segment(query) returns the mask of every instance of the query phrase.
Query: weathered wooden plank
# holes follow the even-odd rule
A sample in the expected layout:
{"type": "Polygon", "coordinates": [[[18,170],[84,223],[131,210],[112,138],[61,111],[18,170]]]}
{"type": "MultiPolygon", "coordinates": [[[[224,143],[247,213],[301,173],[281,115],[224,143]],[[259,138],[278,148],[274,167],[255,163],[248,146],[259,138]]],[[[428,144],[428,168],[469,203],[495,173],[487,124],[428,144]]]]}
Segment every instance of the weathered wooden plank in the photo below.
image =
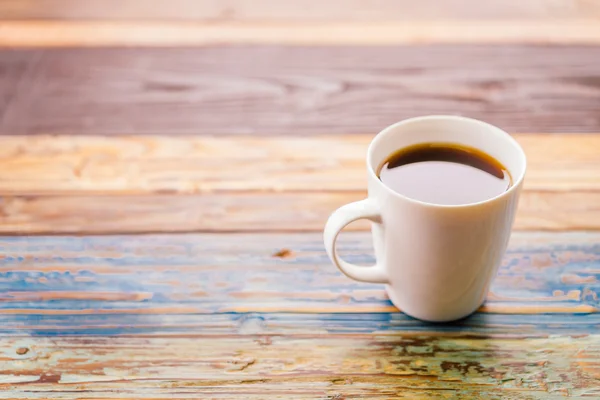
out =
{"type": "Polygon", "coordinates": [[[455,336],[405,335],[334,335],[306,338],[241,336],[206,339],[190,337],[122,338],[0,338],[2,384],[11,397],[94,397],[138,398],[151,393],[153,398],[171,395],[186,397],[194,395],[211,396],[215,393],[234,395],[290,395],[322,398],[411,396],[477,398],[551,398],[555,396],[594,396],[599,394],[597,384],[600,374],[600,336],[531,338],[523,337],[473,337],[466,334],[455,336]]]}
{"type": "Polygon", "coordinates": [[[600,326],[600,313],[579,314],[557,313],[545,314],[541,308],[537,314],[508,314],[479,312],[461,321],[440,325],[428,325],[398,312],[294,312],[235,312],[204,314],[200,313],[172,313],[173,307],[162,307],[163,312],[149,313],[116,311],[109,313],[96,312],[78,313],[72,310],[48,312],[34,312],[18,314],[0,313],[0,333],[5,337],[40,336],[126,336],[149,337],[161,336],[178,337],[195,337],[199,340],[225,336],[246,335],[298,337],[302,338],[341,334],[364,335],[383,335],[422,334],[454,336],[464,334],[479,337],[498,335],[517,337],[547,337],[551,335],[569,335],[578,336],[598,333],[600,326]]]}
{"type": "MultiPolygon", "coordinates": [[[[331,395],[326,395],[327,391],[310,390],[304,389],[309,382],[305,379],[293,389],[285,388],[279,390],[271,385],[264,387],[250,388],[246,386],[235,387],[230,390],[225,389],[221,386],[217,389],[192,389],[178,390],[175,395],[172,391],[158,395],[153,390],[143,390],[144,395],[136,394],[131,396],[139,400],[145,400],[166,398],[175,400],[203,398],[218,399],[235,399],[239,398],[255,400],[267,398],[264,396],[274,396],[287,399],[297,400],[309,398],[324,399],[331,399],[340,398],[342,390],[333,391],[331,395]]],[[[400,398],[418,398],[425,395],[427,399],[447,399],[449,394],[442,389],[425,390],[421,389],[407,389],[400,385],[393,389],[386,389],[379,394],[375,384],[372,389],[367,389],[359,394],[349,394],[355,398],[381,399],[400,398]]],[[[513,400],[518,399],[548,399],[552,400],[563,399],[564,395],[539,394],[535,395],[516,393],[512,390],[507,392],[500,389],[483,388],[479,387],[475,389],[456,390],[447,392],[455,393],[462,399],[478,399],[482,398],[498,400],[503,399],[513,400]]],[[[31,397],[31,393],[19,394],[19,397],[9,397],[8,400],[21,399],[35,399],[39,398],[47,399],[48,393],[35,393],[35,397],[31,397]]],[[[81,397],[81,393],[76,394],[71,391],[66,396],[62,393],[61,398],[84,400],[94,400],[98,398],[97,391],[93,392],[94,398],[81,397]]],[[[121,393],[121,390],[111,389],[108,394],[103,394],[102,398],[107,399],[122,400],[122,396],[114,397],[114,392],[121,393]]],[[[318,380],[315,385],[324,385],[318,380]]],[[[253,382],[261,383],[259,378],[253,382]]],[[[188,384],[194,385],[193,381],[188,384]]]]}
{"type": "MultiPolygon", "coordinates": [[[[219,191],[302,191],[319,192],[342,191],[362,191],[365,187],[365,160],[368,143],[374,137],[374,133],[363,135],[327,135],[304,137],[257,137],[251,136],[221,137],[117,136],[111,137],[58,135],[0,136],[0,194],[96,194],[203,193],[219,191]]],[[[528,157],[528,168],[525,191],[600,191],[600,134],[594,135],[574,134],[562,135],[518,134],[514,137],[521,143],[528,157]]]]}
{"type": "MultiPolygon", "coordinates": [[[[85,323],[83,327],[103,324],[135,328],[140,315],[155,315],[156,330],[167,328],[177,315],[202,315],[217,313],[274,313],[289,312],[318,313],[382,313],[388,316],[376,317],[372,330],[386,330],[390,313],[395,311],[381,286],[356,282],[345,277],[331,265],[323,250],[321,234],[280,234],[115,236],[70,238],[60,237],[4,237],[0,243],[0,310],[5,328],[47,331],[78,328],[64,317],[78,315],[83,317],[78,321],[91,321],[86,315],[105,315],[108,319],[85,323]],[[277,255],[281,249],[289,249],[285,258],[277,255]]],[[[538,320],[540,324],[575,326],[598,328],[599,317],[587,318],[589,314],[598,314],[600,282],[600,233],[515,233],[501,269],[482,312],[488,314],[522,314],[528,317],[515,321],[513,325],[536,324],[535,314],[564,314],[569,316],[538,320]],[[579,322],[573,321],[572,315],[579,315],[579,322]]],[[[366,233],[345,233],[339,251],[354,263],[371,263],[370,235],[366,233]]],[[[495,320],[499,326],[510,324],[510,318],[486,317],[467,323],[474,327],[495,320]]],[[[237,324],[238,316],[233,315],[207,324],[237,324]]],[[[344,326],[339,320],[331,326],[344,326]]]]}
{"type": "Polygon", "coordinates": [[[165,22],[114,22],[110,21],[78,22],[9,21],[1,22],[0,37],[0,48],[23,47],[93,47],[136,46],[158,47],[171,46],[200,46],[230,44],[262,44],[323,46],[334,45],[385,45],[443,43],[456,44],[507,43],[526,44],[600,44],[600,20],[587,20],[547,21],[510,20],[486,21],[473,20],[467,21],[441,21],[437,20],[417,22],[375,22],[351,23],[329,22],[294,24],[288,22],[266,23],[262,22],[250,23],[213,22],[197,23],[165,22]]]}
{"type": "MultiPolygon", "coordinates": [[[[293,398],[421,396],[475,398],[551,398],[563,396],[596,396],[600,369],[600,337],[595,334],[600,324],[597,296],[600,260],[599,234],[583,233],[515,233],[510,248],[485,308],[474,316],[450,325],[430,325],[391,311],[381,286],[362,284],[343,277],[326,261],[319,234],[110,236],[102,237],[5,237],[0,239],[0,338],[0,386],[3,398],[123,398],[264,397],[265,393],[293,398]],[[293,313],[275,312],[286,308],[293,313]]],[[[369,262],[369,234],[344,234],[341,252],[352,262],[369,262]]]]}
{"type": "MultiPolygon", "coordinates": [[[[0,233],[18,235],[75,233],[79,234],[185,232],[261,232],[284,231],[290,232],[321,231],[328,216],[337,208],[344,204],[362,199],[367,196],[365,191],[319,192],[246,192],[235,191],[229,192],[183,195],[158,194],[154,195],[22,195],[8,195],[0,197],[0,233]]],[[[569,192],[526,191],[522,193],[514,228],[518,230],[600,230],[600,192],[575,191],[569,192]]],[[[349,230],[367,230],[369,226],[367,222],[360,221],[348,227],[349,230]]]]}
{"type": "Polygon", "coordinates": [[[550,19],[555,20],[581,18],[600,18],[600,7],[596,1],[556,0],[529,0],[525,2],[517,0],[489,0],[482,2],[467,0],[448,0],[441,2],[434,0],[422,0],[416,3],[410,0],[379,0],[375,3],[367,3],[361,0],[330,0],[326,2],[315,0],[289,0],[284,2],[275,0],[236,0],[220,1],[174,0],[155,0],[150,3],[146,0],[113,0],[115,5],[106,5],[111,1],[103,0],[3,0],[0,4],[0,19],[60,19],[158,20],[257,21],[285,20],[290,21],[333,21],[348,20],[352,21],[377,20],[412,21],[416,19],[448,19],[452,20],[487,19],[515,19],[541,20],[550,19]]]}
{"type": "MultiPolygon", "coordinates": [[[[254,46],[221,46],[191,49],[70,49],[45,51],[37,67],[26,75],[27,89],[18,91],[13,101],[11,113],[5,116],[0,127],[0,134],[60,133],[65,134],[280,134],[369,133],[404,118],[430,113],[456,113],[483,119],[511,131],[526,132],[600,132],[598,112],[600,101],[599,73],[600,47],[572,46],[438,46],[316,47],[254,46]]],[[[0,52],[0,59],[10,53],[0,52]]]]}
{"type": "MultiPolygon", "coordinates": [[[[150,136],[82,137],[41,135],[0,137],[0,191],[4,196],[0,208],[0,231],[7,233],[159,232],[220,231],[321,230],[326,217],[338,206],[365,197],[365,152],[372,135],[292,137],[168,137],[150,136]]],[[[600,210],[595,206],[600,200],[600,159],[597,155],[600,139],[597,135],[521,135],[516,136],[528,153],[529,170],[516,224],[516,229],[600,229],[600,210]]],[[[351,229],[367,229],[368,224],[355,224],[351,229]]]]}
{"type": "Polygon", "coordinates": [[[0,126],[8,111],[10,103],[17,93],[22,83],[23,83],[21,78],[30,67],[39,57],[39,53],[33,52],[9,51],[4,51],[0,57],[0,126]]]}

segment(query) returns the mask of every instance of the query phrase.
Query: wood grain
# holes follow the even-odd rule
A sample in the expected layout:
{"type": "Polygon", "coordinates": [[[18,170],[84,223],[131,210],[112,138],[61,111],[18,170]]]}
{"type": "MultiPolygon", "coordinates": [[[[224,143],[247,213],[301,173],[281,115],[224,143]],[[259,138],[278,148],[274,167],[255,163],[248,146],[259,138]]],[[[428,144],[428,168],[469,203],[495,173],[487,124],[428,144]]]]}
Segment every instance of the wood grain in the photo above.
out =
{"type": "MultiPolygon", "coordinates": [[[[64,333],[125,334],[184,333],[198,330],[203,334],[236,334],[261,320],[257,332],[275,334],[311,333],[342,329],[348,332],[364,332],[447,329],[415,322],[411,318],[397,316],[382,286],[356,282],[345,277],[330,263],[323,249],[321,234],[278,234],[231,234],[70,237],[4,237],[0,242],[0,318],[3,333],[64,333]],[[243,329],[240,314],[259,313],[243,329]],[[320,313],[320,316],[307,317],[285,313],[320,313]],[[346,313],[361,313],[363,321],[358,320],[346,313]],[[276,255],[282,249],[288,249],[286,257],[276,255]],[[371,318],[368,313],[383,314],[371,318]]],[[[486,303],[481,309],[481,315],[447,327],[451,330],[469,329],[473,332],[516,332],[534,335],[550,331],[582,334],[594,331],[600,323],[600,305],[597,294],[600,290],[600,233],[515,233],[486,303]]],[[[339,248],[345,259],[358,264],[372,264],[371,238],[369,233],[344,233],[339,248]]]]}
{"type": "Polygon", "coordinates": [[[36,63],[36,57],[39,58],[38,54],[27,52],[6,51],[1,53],[0,60],[0,126],[9,104],[19,92],[19,86],[22,81],[21,78],[30,67],[36,63]]]}
{"type": "MultiPolygon", "coordinates": [[[[460,114],[482,119],[514,132],[599,132],[600,74],[596,66],[600,59],[600,48],[581,46],[431,46],[327,47],[245,46],[223,46],[189,49],[68,49],[43,51],[36,66],[23,75],[24,87],[17,92],[5,111],[0,134],[158,134],[218,135],[223,134],[272,134],[298,135],[378,132],[382,127],[404,118],[426,114],[460,114]]],[[[14,57],[15,51],[2,51],[0,58],[14,57]]],[[[20,50],[15,53],[36,54],[38,50],[20,50]]]]}
{"type": "MultiPolygon", "coordinates": [[[[83,195],[5,195],[0,200],[0,233],[25,235],[34,234],[64,234],[68,233],[85,234],[116,233],[186,232],[224,232],[321,231],[328,216],[337,208],[347,203],[365,198],[367,192],[306,192],[290,193],[231,192],[193,195],[124,195],[120,196],[102,195],[87,196],[83,195]]],[[[559,192],[529,191],[522,194],[514,228],[518,230],[600,230],[600,192],[559,192]]],[[[366,230],[370,226],[361,222],[346,228],[350,230],[366,230]]]]}
{"type": "Polygon", "coordinates": [[[600,318],[598,313],[569,313],[565,310],[561,313],[544,314],[545,308],[539,308],[536,314],[521,314],[478,312],[463,321],[441,326],[424,325],[400,312],[387,312],[382,308],[374,312],[367,310],[355,310],[350,312],[319,312],[315,310],[300,312],[231,312],[219,313],[177,312],[184,307],[168,307],[154,308],[154,313],[139,309],[118,310],[114,312],[104,312],[65,310],[24,311],[20,313],[0,313],[0,332],[6,337],[97,336],[124,336],[144,338],[160,336],[177,337],[196,337],[200,340],[240,334],[297,337],[312,337],[338,334],[361,335],[406,335],[425,334],[443,336],[469,335],[479,337],[488,335],[544,338],[553,335],[581,337],[590,334],[597,334],[600,318]]]}
{"type": "MultiPolygon", "coordinates": [[[[234,397],[261,398],[266,393],[293,398],[344,396],[374,398],[429,396],[439,399],[449,395],[464,398],[544,398],[598,395],[595,383],[600,377],[600,338],[597,334],[600,267],[599,233],[515,233],[484,311],[452,324],[429,325],[391,311],[382,286],[359,283],[345,278],[329,264],[322,248],[320,234],[226,235],[186,235],[0,238],[0,282],[0,387],[13,398],[144,398],[234,397]],[[583,305],[588,311],[577,315],[569,311],[583,305]],[[285,258],[274,256],[282,248],[289,249],[285,258]],[[289,306],[293,313],[279,312],[289,306]]],[[[345,234],[342,243],[343,255],[353,262],[369,262],[369,234],[345,234]]]]}
{"type": "MultiPolygon", "coordinates": [[[[599,397],[600,365],[600,157],[600,129],[600,3],[586,0],[395,1],[237,0],[215,1],[173,0],[2,0],[0,12],[0,232],[20,236],[0,236],[0,398],[154,398],[323,399],[370,398],[558,399],[599,397]],[[450,324],[432,325],[412,319],[393,307],[382,286],[349,281],[330,264],[322,248],[321,230],[326,217],[338,205],[364,197],[364,153],[368,140],[384,126],[408,116],[439,113],[460,114],[483,119],[514,132],[541,132],[516,135],[529,156],[529,172],[510,246],[485,304],[472,316],[450,324]],[[194,232],[212,233],[67,237],[55,234],[194,232]]],[[[344,232],[339,248],[345,258],[356,263],[372,263],[371,237],[368,232],[344,232]]]]}
{"type": "Polygon", "coordinates": [[[315,0],[289,0],[284,2],[275,0],[237,0],[215,1],[179,0],[98,0],[3,0],[0,4],[0,19],[77,19],[96,20],[100,19],[119,20],[170,20],[237,21],[378,21],[392,20],[397,21],[411,21],[425,19],[458,20],[489,19],[561,20],[583,18],[600,18],[600,6],[595,0],[529,0],[525,2],[517,0],[489,0],[482,2],[463,0],[422,0],[418,2],[407,0],[379,0],[367,3],[361,0],[330,0],[326,2],[315,0]]]}
{"type": "Polygon", "coordinates": [[[41,398],[49,395],[71,398],[91,397],[136,398],[147,393],[153,398],[178,397],[220,397],[272,395],[288,398],[377,398],[425,396],[429,398],[448,398],[448,395],[471,399],[486,398],[555,398],[550,396],[594,396],[599,394],[596,383],[600,376],[600,336],[531,338],[521,337],[441,337],[426,335],[399,335],[355,336],[342,334],[316,337],[275,337],[237,336],[209,340],[195,337],[131,338],[4,338],[0,340],[4,353],[2,359],[3,387],[18,397],[41,398]],[[19,356],[17,349],[28,349],[27,353],[19,356]]]}
{"type": "MultiPolygon", "coordinates": [[[[231,137],[89,136],[65,136],[36,135],[0,137],[0,161],[4,167],[0,172],[0,232],[16,234],[68,233],[235,231],[320,231],[328,215],[340,205],[366,197],[364,159],[367,146],[373,135],[312,136],[291,138],[239,136],[231,137]]],[[[532,230],[541,229],[555,230],[600,229],[600,160],[597,156],[600,140],[597,135],[520,135],[515,136],[524,147],[529,159],[529,171],[516,222],[516,229],[532,230]]],[[[351,230],[365,230],[368,223],[351,225],[351,230]]]]}
{"type": "MultiPolygon", "coordinates": [[[[305,137],[209,136],[196,137],[192,136],[179,137],[132,135],[111,137],[58,135],[0,136],[0,193],[17,195],[100,194],[104,195],[175,194],[197,194],[221,192],[317,192],[364,191],[366,183],[365,161],[368,144],[374,136],[375,132],[369,134],[343,135],[322,135],[305,137]]],[[[529,160],[525,190],[561,192],[584,191],[600,191],[600,135],[572,134],[559,135],[518,134],[513,135],[522,146],[529,160]]]]}
{"type": "Polygon", "coordinates": [[[288,22],[226,23],[137,22],[105,21],[82,22],[28,21],[8,21],[0,23],[0,48],[25,47],[121,47],[136,46],[153,47],[176,46],[201,46],[231,44],[259,44],[328,46],[335,45],[351,46],[362,45],[388,45],[442,43],[455,44],[507,43],[526,44],[600,44],[600,20],[583,19],[571,21],[529,21],[525,20],[491,21],[449,21],[393,22],[365,22],[361,23],[319,22],[292,24],[288,22]]]}

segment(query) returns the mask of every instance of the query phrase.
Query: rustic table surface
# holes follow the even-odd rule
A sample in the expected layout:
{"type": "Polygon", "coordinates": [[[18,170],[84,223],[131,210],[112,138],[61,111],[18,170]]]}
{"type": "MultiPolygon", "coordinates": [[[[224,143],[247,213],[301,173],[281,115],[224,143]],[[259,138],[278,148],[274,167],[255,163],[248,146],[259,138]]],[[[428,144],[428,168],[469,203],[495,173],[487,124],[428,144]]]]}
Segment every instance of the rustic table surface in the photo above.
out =
{"type": "MultiPolygon", "coordinates": [[[[452,0],[448,1],[272,0],[1,0],[0,15],[0,398],[147,398],[326,399],[377,398],[554,399],[562,396],[600,398],[600,2],[567,0],[452,0]],[[427,324],[410,318],[393,307],[381,286],[350,281],[327,262],[320,231],[332,209],[365,196],[364,156],[368,142],[381,128],[405,117],[436,113],[459,114],[483,119],[507,129],[523,145],[529,158],[529,170],[510,246],[486,304],[473,316],[452,324],[427,324]]],[[[341,251],[354,262],[372,261],[370,237],[365,224],[353,224],[342,236],[341,251]]]]}

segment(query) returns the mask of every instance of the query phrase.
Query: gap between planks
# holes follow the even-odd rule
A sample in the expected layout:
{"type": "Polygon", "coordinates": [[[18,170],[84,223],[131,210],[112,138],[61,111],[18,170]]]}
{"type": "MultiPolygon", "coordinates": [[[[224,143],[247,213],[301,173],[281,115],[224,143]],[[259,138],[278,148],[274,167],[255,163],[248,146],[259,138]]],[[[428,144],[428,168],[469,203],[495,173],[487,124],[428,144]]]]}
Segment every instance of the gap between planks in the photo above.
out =
{"type": "Polygon", "coordinates": [[[505,44],[509,43],[526,44],[600,44],[600,22],[596,19],[576,20],[474,20],[452,21],[442,20],[411,22],[323,22],[301,23],[279,22],[242,23],[238,22],[167,22],[99,21],[0,21],[0,48],[33,47],[125,47],[204,46],[228,44],[268,44],[310,46],[332,46],[423,44],[505,44]]]}

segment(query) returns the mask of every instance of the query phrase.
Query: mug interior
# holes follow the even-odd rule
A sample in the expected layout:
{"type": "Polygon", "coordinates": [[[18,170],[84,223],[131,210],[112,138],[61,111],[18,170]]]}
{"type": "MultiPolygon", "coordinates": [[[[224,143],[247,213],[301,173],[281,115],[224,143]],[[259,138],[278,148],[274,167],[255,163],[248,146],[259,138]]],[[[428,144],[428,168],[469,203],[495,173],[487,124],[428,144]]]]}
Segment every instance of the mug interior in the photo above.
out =
{"type": "Polygon", "coordinates": [[[518,143],[507,133],[499,128],[482,121],[458,116],[428,116],[409,119],[397,123],[386,128],[375,137],[369,146],[367,159],[369,171],[377,177],[378,170],[389,155],[402,148],[413,145],[423,143],[440,142],[457,144],[473,147],[484,152],[498,160],[508,169],[512,179],[512,187],[518,186],[523,179],[526,167],[526,160],[524,152],[518,143]]]}

